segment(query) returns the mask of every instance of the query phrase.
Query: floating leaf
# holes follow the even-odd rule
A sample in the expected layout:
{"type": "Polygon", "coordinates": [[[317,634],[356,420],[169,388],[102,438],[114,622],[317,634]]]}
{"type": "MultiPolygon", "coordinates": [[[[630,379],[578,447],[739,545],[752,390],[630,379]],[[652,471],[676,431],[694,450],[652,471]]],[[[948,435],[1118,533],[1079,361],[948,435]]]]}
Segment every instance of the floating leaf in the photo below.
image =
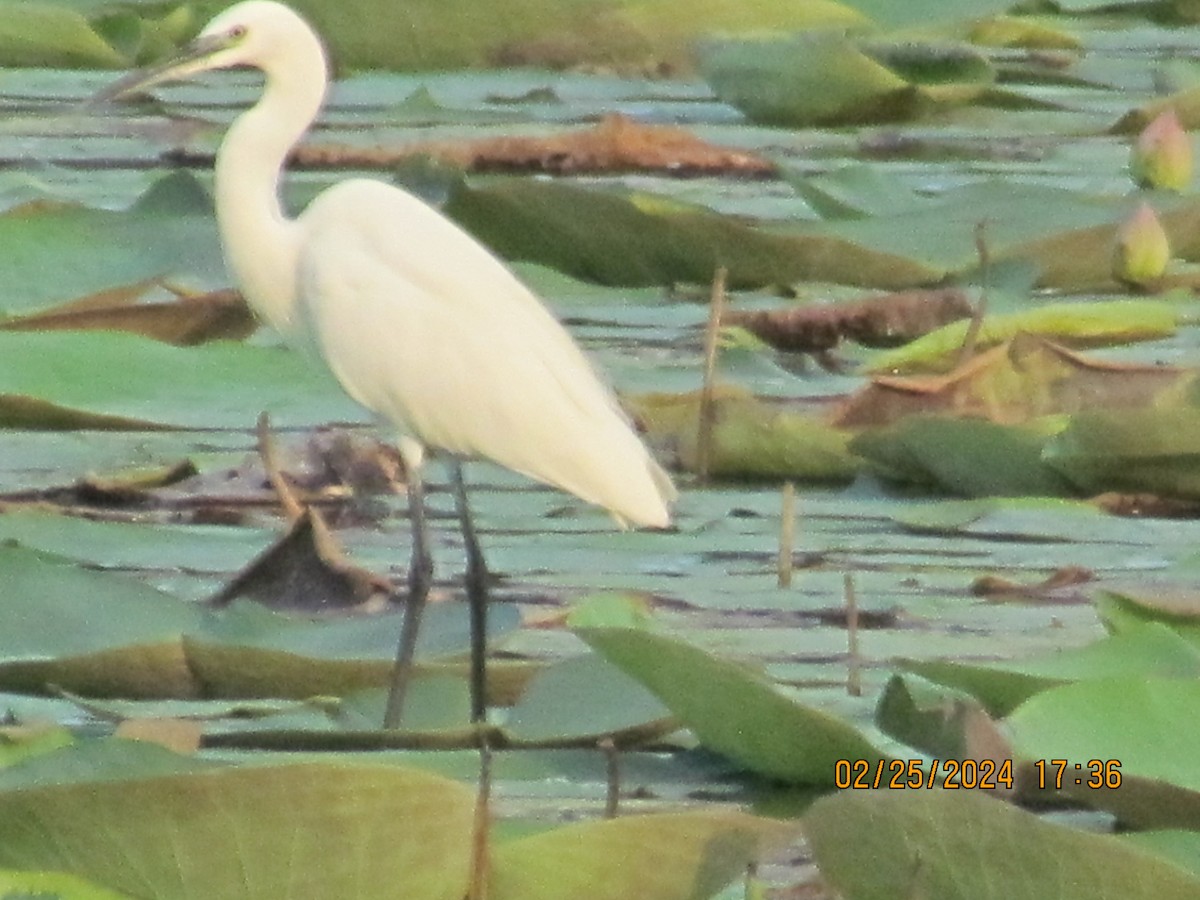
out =
{"type": "Polygon", "coordinates": [[[1160,830],[1141,832],[1127,833],[1122,836],[1125,841],[1170,860],[1181,867],[1200,875],[1200,832],[1179,830],[1160,830]]]}
{"type": "Polygon", "coordinates": [[[1150,582],[1141,582],[1134,586],[1124,588],[1113,586],[1099,592],[1095,601],[1097,614],[1109,630],[1117,634],[1139,628],[1147,623],[1157,623],[1167,626],[1175,633],[1200,648],[1200,597],[1186,587],[1150,582]]]}
{"type": "MultiPolygon", "coordinates": [[[[1036,265],[1038,286],[1065,290],[1112,289],[1111,256],[1117,224],[1128,210],[1129,201],[1020,181],[993,179],[946,190],[935,199],[885,215],[799,225],[794,230],[846,240],[860,249],[895,257],[947,274],[974,274],[979,264],[976,230],[981,222],[987,222],[984,238],[992,265],[1015,260],[1036,265]]],[[[1159,216],[1177,257],[1193,260],[1200,252],[1200,203],[1193,198],[1165,197],[1155,199],[1159,216]]]]}
{"type": "MultiPolygon", "coordinates": [[[[71,744],[74,738],[66,729],[55,725],[37,724],[25,726],[10,724],[0,727],[0,767],[11,766],[28,758],[52,751],[71,744]]],[[[0,715],[0,719],[7,719],[9,714],[0,715]]]]}
{"type": "MultiPolygon", "coordinates": [[[[393,664],[402,613],[312,621],[291,619],[245,603],[216,614],[200,605],[177,599],[118,574],[94,571],[18,547],[0,547],[0,573],[7,601],[0,606],[0,683],[9,689],[44,692],[50,683],[84,696],[159,697],[307,697],[319,694],[344,694],[385,683],[393,664]]],[[[470,639],[466,604],[437,604],[427,610],[417,650],[425,658],[463,653],[470,639]]],[[[508,605],[495,608],[488,622],[492,638],[518,625],[519,613],[508,605]]]]}
{"type": "MultiPolygon", "coordinates": [[[[1134,299],[1108,301],[1051,303],[1016,313],[986,316],[976,335],[976,348],[981,349],[1001,344],[1023,333],[1036,335],[1073,347],[1104,346],[1161,339],[1173,335],[1182,323],[1180,306],[1165,301],[1134,299]]],[[[956,322],[947,325],[900,348],[876,354],[870,364],[871,372],[895,374],[920,371],[943,372],[949,370],[960,353],[969,328],[968,322],[956,322]]]]}
{"type": "Polygon", "coordinates": [[[195,687],[178,639],[179,633],[198,628],[204,613],[195,605],[174,602],[165,594],[129,578],[83,569],[65,561],[12,546],[0,546],[0,576],[4,585],[5,603],[0,604],[0,669],[4,684],[40,692],[49,681],[77,691],[85,684],[93,693],[144,696],[162,692],[169,695],[190,696],[195,687]],[[108,656],[114,647],[126,647],[121,657],[108,656]],[[71,660],[56,667],[55,660],[71,660]]]}
{"type": "Polygon", "coordinates": [[[1187,680],[1115,676],[1056,687],[1034,696],[1013,712],[1006,721],[1017,753],[1029,760],[1066,760],[1063,786],[1072,797],[1092,807],[1109,810],[1134,827],[1200,827],[1200,765],[1192,755],[1178,751],[1200,740],[1200,682],[1193,676],[1187,680]]]}
{"type": "Polygon", "coordinates": [[[114,68],[128,65],[129,59],[117,51],[95,31],[81,13],[62,4],[19,2],[2,2],[0,6],[0,64],[8,67],[39,66],[114,68]]]}
{"type": "Polygon", "coordinates": [[[931,268],[822,234],[788,235],[758,229],[706,209],[648,195],[626,196],[551,182],[521,181],[476,187],[463,185],[452,193],[444,211],[507,259],[537,262],[583,280],[612,285],[709,284],[718,265],[727,268],[730,288],[788,284],[800,280],[823,280],[873,286],[912,286],[935,281],[941,273],[931,268]]]}
{"type": "Polygon", "coordinates": [[[836,426],[847,427],[887,424],[913,414],[947,414],[976,417],[1003,424],[1015,424],[1046,416],[1084,412],[1101,403],[1108,407],[1145,407],[1193,374],[1189,370],[1173,367],[1112,362],[1086,357],[1033,335],[1019,334],[1007,343],[979,353],[945,375],[911,376],[876,376],[868,386],[846,400],[832,420],[836,426]]]}
{"type": "Polygon", "coordinates": [[[998,886],[1009,900],[1161,900],[1184,900],[1200,893],[1200,880],[1159,856],[1130,845],[1113,836],[1092,834],[1047,822],[1016,807],[972,791],[899,791],[847,791],[819,800],[805,816],[804,826],[823,876],[846,900],[879,900],[902,897],[926,897],[932,900],[959,900],[995,896],[998,886]]]}
{"type": "Polygon", "coordinates": [[[1200,687],[1193,670],[1190,678],[1147,678],[1114,671],[1110,677],[1099,677],[1050,689],[1026,701],[1006,719],[1017,750],[1029,759],[1061,758],[1082,763],[1092,759],[1119,760],[1122,775],[1136,775],[1165,781],[1200,793],[1200,763],[1189,755],[1176,752],[1178,747],[1192,745],[1200,736],[1200,687]]]}
{"type": "Polygon", "coordinates": [[[888,735],[935,758],[947,759],[982,758],[976,753],[967,752],[975,748],[969,746],[970,720],[977,715],[986,715],[978,701],[968,694],[912,676],[893,675],[880,696],[876,711],[876,724],[888,735]]]}
{"type": "Polygon", "coordinates": [[[882,166],[867,164],[850,164],[833,172],[799,176],[786,171],[782,173],[800,197],[824,219],[855,219],[883,215],[892,215],[915,210],[932,202],[898,179],[890,176],[882,166]]]}
{"type": "Polygon", "coordinates": [[[994,69],[980,53],[966,45],[861,40],[834,31],[810,31],[785,40],[706,41],[699,50],[701,72],[719,98],[743,111],[753,122],[796,127],[818,124],[845,124],[912,119],[943,103],[962,103],[976,98],[995,79],[994,69]]]}
{"type": "Polygon", "coordinates": [[[1052,50],[1078,50],[1081,46],[1080,40],[1062,28],[1057,27],[1053,21],[1006,15],[997,15],[971,22],[967,34],[971,43],[982,46],[1052,50]]]}
{"type": "Polygon", "coordinates": [[[1042,461],[1042,449],[1048,437],[1038,429],[999,425],[978,419],[913,414],[888,427],[862,433],[850,442],[849,449],[866,460],[885,478],[963,496],[1058,496],[1073,493],[1070,483],[1042,461]]]}
{"type": "MultiPolygon", "coordinates": [[[[829,427],[814,417],[770,405],[736,389],[724,389],[716,395],[713,407],[714,420],[708,470],[712,476],[744,478],[790,478],[814,481],[840,481],[852,479],[860,465],[847,450],[848,434],[829,427]]],[[[654,443],[671,448],[684,468],[694,471],[698,454],[698,425],[700,393],[694,392],[680,395],[643,395],[625,398],[654,443]]]]}
{"type": "Polygon", "coordinates": [[[392,897],[400,884],[410,896],[459,900],[466,889],[473,796],[467,788],[437,776],[395,766],[293,765],[221,769],[177,775],[0,791],[0,866],[68,872],[130,895],[163,898],[252,898],[285,896],[301,883],[309,896],[392,897]]]}
{"type": "Polygon", "coordinates": [[[714,657],[699,649],[666,636],[639,629],[576,627],[575,632],[608,660],[650,688],[679,719],[694,732],[704,746],[726,756],[756,773],[782,781],[829,785],[835,780],[835,763],[840,759],[881,759],[885,756],[852,726],[820,710],[789,699],[761,677],[741,665],[714,657]]]}
{"type": "Polygon", "coordinates": [[[664,70],[689,69],[689,49],[697,35],[708,31],[795,30],[819,25],[841,27],[866,25],[866,18],[850,6],[830,0],[809,0],[800,7],[769,2],[710,2],[694,9],[690,16],[681,16],[671,0],[638,0],[577,5],[545,0],[523,0],[509,5],[504,16],[480,16],[473,0],[411,0],[398,17],[385,0],[353,0],[335,5],[302,0],[295,5],[312,19],[342,64],[357,69],[379,68],[423,71],[508,65],[562,69],[588,65],[656,66],[664,70]]]}
{"type": "Polygon", "coordinates": [[[938,660],[905,659],[900,662],[902,668],[930,680],[968,693],[980,700],[992,715],[1004,716],[1041,691],[1071,682],[1121,677],[1129,681],[1148,676],[1187,678],[1200,678],[1200,650],[1162,624],[1149,623],[1078,648],[1060,650],[1050,655],[1000,662],[974,663],[938,660]]]}
{"type": "Polygon", "coordinates": [[[519,740],[528,741],[562,737],[615,737],[619,742],[624,737],[643,737],[652,732],[664,733],[674,729],[674,721],[667,707],[638,681],[594,653],[550,665],[534,677],[518,702],[509,712],[504,725],[505,732],[519,740]]]}
{"type": "Polygon", "coordinates": [[[663,900],[701,900],[712,896],[746,871],[746,867],[757,860],[766,844],[779,842],[793,829],[785,824],[730,811],[705,811],[642,816],[623,816],[618,819],[572,825],[517,840],[503,842],[495,848],[488,894],[494,900],[552,900],[569,896],[575,900],[624,900],[633,896],[663,900]]]}
{"type": "Polygon", "coordinates": [[[3,300],[4,313],[27,312],[120,285],[175,276],[185,283],[214,289],[227,287],[228,280],[218,238],[211,198],[190,173],[175,173],[159,179],[127,209],[117,211],[43,202],[26,204],[0,214],[0,241],[8,250],[0,260],[0,278],[7,286],[3,300]]]}
{"type": "Polygon", "coordinates": [[[13,899],[25,897],[41,900],[131,900],[128,896],[99,887],[80,878],[60,873],[36,872],[21,872],[9,870],[0,870],[0,896],[13,899]]]}
{"type": "Polygon", "coordinates": [[[288,427],[344,421],[365,421],[369,415],[346,396],[323,369],[289,350],[218,342],[195,348],[177,348],[131,335],[104,332],[0,333],[0,425],[36,429],[89,427],[97,417],[111,427],[142,428],[165,425],[205,428],[249,428],[265,408],[276,423],[288,427]],[[41,410],[40,418],[32,419],[29,410],[41,410]]]}
{"type": "Polygon", "coordinates": [[[1046,462],[1085,491],[1096,493],[1115,490],[1156,493],[1174,497],[1200,498],[1200,409],[1189,405],[1170,404],[1157,407],[1121,409],[1095,409],[1074,415],[1067,427],[1047,443],[1044,452],[1046,462]]]}

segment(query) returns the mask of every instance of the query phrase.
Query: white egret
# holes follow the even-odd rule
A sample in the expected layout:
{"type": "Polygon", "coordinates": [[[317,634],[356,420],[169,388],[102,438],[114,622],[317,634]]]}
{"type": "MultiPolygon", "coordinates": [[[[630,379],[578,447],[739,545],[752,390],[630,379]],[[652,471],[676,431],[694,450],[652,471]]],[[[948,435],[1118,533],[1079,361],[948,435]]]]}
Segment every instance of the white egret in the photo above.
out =
{"type": "Polygon", "coordinates": [[[483,457],[609,510],[620,524],[666,527],[676,490],[635,434],[612,394],[562,326],[506,266],[464,231],[414,196],[382,182],[359,178],[343,181],[323,192],[294,220],[279,206],[278,183],[288,153],[318,115],[328,83],[326,56],[316,32],[294,11],[272,0],[248,0],[217,15],[178,58],[125,77],[98,96],[107,100],[156,83],[237,66],[257,67],[266,75],[262,98],[231,125],[218,152],[215,170],[216,213],[226,259],[250,305],[292,346],[317,353],[352,398],[396,426],[406,471],[412,543],[408,602],[385,717],[385,728],[398,726],[417,633],[432,576],[421,473],[427,447],[447,454],[467,559],[466,585],[471,612],[471,718],[485,716],[486,566],[475,535],[459,460],[483,457]]]}

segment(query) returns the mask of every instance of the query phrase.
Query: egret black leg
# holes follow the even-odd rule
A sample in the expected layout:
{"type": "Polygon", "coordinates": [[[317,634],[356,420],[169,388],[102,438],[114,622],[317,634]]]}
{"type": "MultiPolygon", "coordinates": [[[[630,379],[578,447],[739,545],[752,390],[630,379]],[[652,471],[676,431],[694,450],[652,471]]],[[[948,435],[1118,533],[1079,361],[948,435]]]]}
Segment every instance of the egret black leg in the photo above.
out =
{"type": "Polygon", "coordinates": [[[412,671],[415,648],[421,621],[432,582],[433,564],[429,546],[424,499],[424,489],[419,470],[414,470],[408,475],[407,494],[411,529],[412,555],[408,575],[409,595],[400,636],[383,725],[385,729],[396,728],[400,725],[404,702],[412,671]]]}
{"type": "Polygon", "coordinates": [[[466,572],[466,584],[470,621],[470,690],[472,723],[485,721],[487,705],[486,684],[486,642],[488,587],[488,571],[477,537],[467,497],[461,460],[451,457],[449,465],[460,531],[463,537],[467,563],[466,572]]]}

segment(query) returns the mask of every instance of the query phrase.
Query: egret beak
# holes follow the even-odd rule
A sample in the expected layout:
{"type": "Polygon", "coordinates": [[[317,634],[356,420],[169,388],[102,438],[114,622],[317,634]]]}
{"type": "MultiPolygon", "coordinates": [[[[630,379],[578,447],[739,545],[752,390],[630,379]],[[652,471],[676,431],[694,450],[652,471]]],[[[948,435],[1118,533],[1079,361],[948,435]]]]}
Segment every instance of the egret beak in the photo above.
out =
{"type": "Polygon", "coordinates": [[[179,54],[160,63],[133,71],[93,95],[87,102],[87,106],[101,105],[155,85],[168,81],[185,79],[194,74],[212,68],[211,60],[214,55],[233,46],[237,41],[236,36],[228,34],[213,34],[200,36],[184,47],[179,54]]]}

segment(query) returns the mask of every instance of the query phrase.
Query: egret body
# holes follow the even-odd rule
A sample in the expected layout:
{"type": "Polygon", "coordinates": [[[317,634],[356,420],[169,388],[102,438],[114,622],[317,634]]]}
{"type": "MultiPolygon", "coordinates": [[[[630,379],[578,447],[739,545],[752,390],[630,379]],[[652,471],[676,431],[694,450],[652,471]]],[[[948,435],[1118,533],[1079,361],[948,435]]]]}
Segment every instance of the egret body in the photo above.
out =
{"type": "Polygon", "coordinates": [[[395,426],[406,470],[413,553],[408,577],[411,590],[384,724],[398,725],[419,622],[432,576],[421,477],[427,447],[448,455],[467,556],[467,586],[472,615],[472,717],[484,717],[486,569],[472,526],[459,459],[483,457],[609,510],[622,525],[667,526],[675,488],[629,425],[613,395],[562,326],[504,264],[460,228],[415,197],[394,186],[364,178],[345,180],[321,193],[295,220],[285,216],[279,201],[279,180],[287,155],[318,114],[328,83],[326,56],[315,31],[290,8],[270,0],[248,0],[216,16],[178,59],[129,75],[103,93],[108,99],[156,83],[215,69],[252,65],[265,73],[263,97],[231,125],[216,156],[216,210],[225,256],[250,306],[293,346],[319,355],[351,397],[395,426]]]}

